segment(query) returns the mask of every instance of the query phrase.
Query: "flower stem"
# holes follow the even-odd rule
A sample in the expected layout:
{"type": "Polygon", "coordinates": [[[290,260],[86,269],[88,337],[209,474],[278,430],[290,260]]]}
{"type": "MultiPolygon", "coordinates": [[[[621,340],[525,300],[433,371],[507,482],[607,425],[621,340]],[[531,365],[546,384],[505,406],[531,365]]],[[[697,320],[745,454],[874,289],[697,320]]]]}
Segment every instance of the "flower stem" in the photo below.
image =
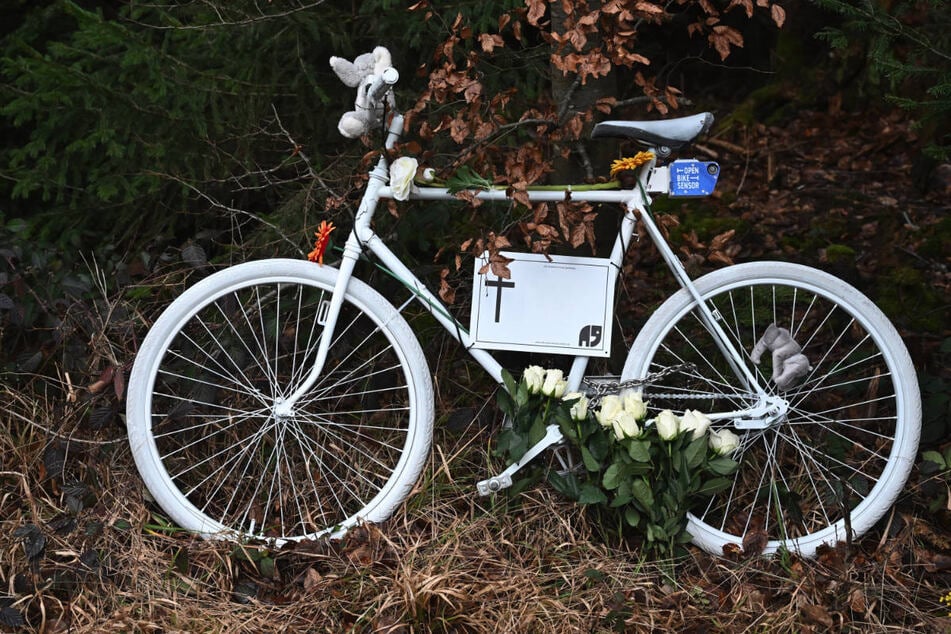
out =
{"type": "MultiPolygon", "coordinates": [[[[580,192],[589,191],[612,190],[621,188],[618,180],[612,180],[603,183],[583,184],[545,185],[535,185],[527,187],[525,191],[571,191],[580,192]]],[[[446,187],[447,183],[443,181],[431,181],[425,182],[417,179],[416,184],[420,187],[431,187],[435,188],[446,187]]],[[[485,188],[474,188],[472,189],[506,190],[510,186],[504,185],[495,185],[485,188]]]]}

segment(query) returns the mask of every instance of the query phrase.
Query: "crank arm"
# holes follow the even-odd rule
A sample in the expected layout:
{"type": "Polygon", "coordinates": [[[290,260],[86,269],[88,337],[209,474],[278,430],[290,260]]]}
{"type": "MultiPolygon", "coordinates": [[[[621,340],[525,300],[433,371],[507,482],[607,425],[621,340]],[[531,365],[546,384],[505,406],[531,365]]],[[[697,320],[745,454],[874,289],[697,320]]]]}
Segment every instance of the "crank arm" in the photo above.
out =
{"type": "Polygon", "coordinates": [[[563,435],[556,424],[547,425],[545,436],[525,453],[519,461],[511,465],[498,475],[476,483],[479,494],[483,496],[495,493],[512,485],[512,476],[543,451],[563,440],[563,435]]]}

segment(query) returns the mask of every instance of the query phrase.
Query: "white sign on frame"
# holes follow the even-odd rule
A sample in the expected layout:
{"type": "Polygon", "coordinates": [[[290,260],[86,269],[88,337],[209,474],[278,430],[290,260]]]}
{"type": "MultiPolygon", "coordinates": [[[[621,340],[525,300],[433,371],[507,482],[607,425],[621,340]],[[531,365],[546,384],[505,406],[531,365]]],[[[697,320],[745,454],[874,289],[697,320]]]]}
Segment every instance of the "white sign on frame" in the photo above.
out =
{"type": "Polygon", "coordinates": [[[608,259],[506,252],[500,252],[504,257],[513,259],[507,264],[511,274],[508,279],[500,278],[489,269],[482,275],[478,272],[488,261],[488,253],[475,260],[470,334],[476,348],[602,357],[610,356],[614,290],[616,277],[608,259]]]}

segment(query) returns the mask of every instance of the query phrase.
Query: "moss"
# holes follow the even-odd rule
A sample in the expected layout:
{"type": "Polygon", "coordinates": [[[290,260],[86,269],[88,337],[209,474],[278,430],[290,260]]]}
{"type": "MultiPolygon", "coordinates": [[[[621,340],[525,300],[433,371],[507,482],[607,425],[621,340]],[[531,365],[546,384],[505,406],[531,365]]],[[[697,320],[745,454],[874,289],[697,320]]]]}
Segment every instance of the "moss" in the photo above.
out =
{"type": "Polygon", "coordinates": [[[951,253],[951,216],[946,216],[939,221],[933,228],[933,230],[922,244],[919,250],[920,255],[927,258],[932,258],[943,260],[951,253]]]}
{"type": "Polygon", "coordinates": [[[874,300],[887,316],[897,324],[911,330],[937,332],[943,331],[945,324],[946,304],[941,294],[927,284],[922,272],[909,266],[899,266],[888,273],[879,284],[874,300]]]}
{"type": "Polygon", "coordinates": [[[827,246],[825,251],[826,257],[830,263],[843,264],[849,264],[855,261],[856,252],[853,248],[846,245],[838,244],[832,244],[827,246]]]}
{"type": "Polygon", "coordinates": [[[700,241],[705,241],[729,230],[735,230],[739,233],[745,233],[749,228],[748,222],[736,216],[717,215],[716,208],[706,204],[689,204],[683,205],[678,215],[681,224],[671,233],[678,239],[682,234],[694,231],[700,241]]]}
{"type": "Polygon", "coordinates": [[[791,119],[799,110],[804,101],[791,84],[783,82],[775,82],[762,87],[755,90],[724,119],[722,125],[728,127],[732,124],[747,126],[758,124],[775,125],[791,119]]]}

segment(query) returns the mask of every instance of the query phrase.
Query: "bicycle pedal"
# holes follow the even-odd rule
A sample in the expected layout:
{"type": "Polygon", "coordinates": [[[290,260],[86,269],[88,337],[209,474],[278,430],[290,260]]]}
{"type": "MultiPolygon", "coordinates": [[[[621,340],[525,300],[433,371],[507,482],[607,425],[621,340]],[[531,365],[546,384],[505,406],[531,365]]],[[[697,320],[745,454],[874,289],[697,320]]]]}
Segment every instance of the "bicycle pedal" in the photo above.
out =
{"type": "Polygon", "coordinates": [[[478,491],[481,496],[486,496],[512,486],[512,479],[510,475],[504,474],[476,483],[478,491]]]}

